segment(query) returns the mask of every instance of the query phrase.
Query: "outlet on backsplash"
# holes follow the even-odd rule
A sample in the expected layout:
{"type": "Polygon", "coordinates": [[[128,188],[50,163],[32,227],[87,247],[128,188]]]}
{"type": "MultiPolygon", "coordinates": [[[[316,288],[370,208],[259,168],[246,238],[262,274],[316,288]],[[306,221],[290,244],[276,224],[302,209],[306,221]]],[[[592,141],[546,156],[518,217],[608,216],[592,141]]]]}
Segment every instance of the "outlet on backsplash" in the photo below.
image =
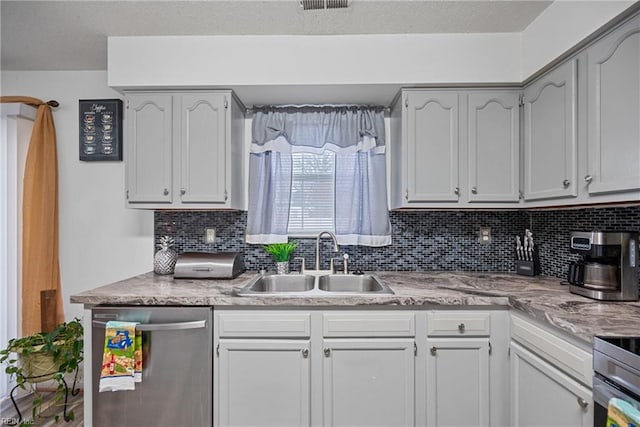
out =
{"type": "Polygon", "coordinates": [[[492,239],[491,231],[491,227],[480,227],[479,236],[479,242],[482,244],[490,244],[492,239]]]}

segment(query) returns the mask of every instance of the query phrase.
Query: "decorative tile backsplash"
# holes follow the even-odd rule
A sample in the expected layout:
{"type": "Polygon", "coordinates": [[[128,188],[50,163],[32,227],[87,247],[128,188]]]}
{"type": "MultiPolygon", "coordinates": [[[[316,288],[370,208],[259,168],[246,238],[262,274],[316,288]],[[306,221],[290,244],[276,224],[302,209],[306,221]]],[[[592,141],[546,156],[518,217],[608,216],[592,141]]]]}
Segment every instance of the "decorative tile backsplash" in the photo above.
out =
{"type": "MultiPolygon", "coordinates": [[[[640,230],[640,207],[591,208],[533,211],[391,211],[392,245],[378,248],[341,245],[339,254],[334,254],[329,238],[321,240],[321,268],[328,269],[329,257],[349,253],[351,267],[367,271],[384,270],[415,271],[445,270],[515,272],[515,235],[524,233],[524,228],[530,228],[538,245],[541,263],[542,274],[561,278],[565,277],[566,263],[576,258],[568,252],[569,231],[577,229],[628,230],[640,230]],[[484,245],[478,242],[479,227],[491,227],[492,243],[484,245]]],[[[242,251],[247,270],[273,269],[273,262],[260,245],[245,244],[246,212],[228,211],[155,211],[155,231],[156,243],[161,236],[170,235],[176,240],[175,249],[180,253],[187,251],[242,251]],[[204,238],[206,227],[216,227],[216,244],[206,244],[204,238]]],[[[293,256],[306,258],[307,268],[313,268],[315,257],[315,239],[297,239],[300,245],[293,256]]],[[[300,261],[291,262],[292,271],[300,270],[300,261]]],[[[341,261],[336,260],[336,265],[341,267],[341,261]]]]}
{"type": "Polygon", "coordinates": [[[528,212],[531,229],[534,234],[534,241],[538,242],[542,274],[549,276],[565,278],[568,263],[579,258],[569,252],[569,244],[570,232],[574,230],[589,231],[593,230],[610,231],[631,231],[640,232],[640,206],[633,207],[583,208],[575,209],[532,211],[528,212]]]}

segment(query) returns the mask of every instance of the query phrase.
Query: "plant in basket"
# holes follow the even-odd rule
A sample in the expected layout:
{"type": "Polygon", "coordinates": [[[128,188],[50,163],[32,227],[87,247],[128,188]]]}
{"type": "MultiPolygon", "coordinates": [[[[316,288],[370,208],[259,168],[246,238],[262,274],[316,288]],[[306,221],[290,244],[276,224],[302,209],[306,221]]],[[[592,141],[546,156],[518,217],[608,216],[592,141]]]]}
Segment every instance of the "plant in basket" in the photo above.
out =
{"type": "MultiPolygon", "coordinates": [[[[83,359],[83,327],[81,321],[77,318],[69,322],[60,324],[52,332],[39,332],[25,337],[10,339],[5,349],[0,350],[0,363],[6,364],[5,373],[9,374],[15,381],[16,385],[13,391],[18,387],[31,391],[33,395],[32,406],[32,419],[28,422],[23,421],[24,425],[31,423],[41,416],[41,409],[43,401],[43,394],[36,388],[36,384],[46,381],[52,381],[57,383],[55,395],[55,404],[60,406],[64,400],[63,418],[67,421],[73,420],[74,415],[72,411],[67,412],[66,407],[68,392],[68,387],[63,376],[68,373],[77,373],[78,368],[83,359]]],[[[59,408],[54,416],[56,423],[60,418],[59,408]]],[[[78,394],[73,389],[71,394],[78,394]]]]}

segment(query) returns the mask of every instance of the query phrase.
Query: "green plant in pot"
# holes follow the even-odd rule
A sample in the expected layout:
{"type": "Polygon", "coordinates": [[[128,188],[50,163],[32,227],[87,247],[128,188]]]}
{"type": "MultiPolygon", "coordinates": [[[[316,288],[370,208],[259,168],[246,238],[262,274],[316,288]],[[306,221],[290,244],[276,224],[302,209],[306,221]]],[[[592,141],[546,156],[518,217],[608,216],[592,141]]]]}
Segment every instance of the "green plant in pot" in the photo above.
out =
{"type": "Polygon", "coordinates": [[[285,274],[289,273],[289,261],[292,253],[294,252],[298,245],[296,241],[284,243],[276,243],[270,244],[263,246],[264,250],[271,255],[276,263],[276,270],[278,274],[285,274]]]}
{"type": "MultiPolygon", "coordinates": [[[[43,402],[43,394],[36,388],[36,384],[46,381],[52,381],[57,383],[54,403],[57,409],[54,415],[56,423],[60,418],[60,406],[63,406],[62,412],[65,420],[70,422],[74,417],[73,411],[66,411],[66,404],[69,390],[63,376],[68,373],[77,373],[78,368],[83,359],[83,327],[81,321],[77,318],[69,322],[60,324],[52,332],[39,332],[26,337],[10,339],[5,349],[0,350],[0,363],[6,364],[5,373],[15,379],[16,386],[33,392],[32,409],[32,420],[22,421],[22,425],[30,425],[41,416],[41,409],[43,402]]],[[[75,395],[80,391],[75,389],[75,377],[71,392],[75,395]]]]}

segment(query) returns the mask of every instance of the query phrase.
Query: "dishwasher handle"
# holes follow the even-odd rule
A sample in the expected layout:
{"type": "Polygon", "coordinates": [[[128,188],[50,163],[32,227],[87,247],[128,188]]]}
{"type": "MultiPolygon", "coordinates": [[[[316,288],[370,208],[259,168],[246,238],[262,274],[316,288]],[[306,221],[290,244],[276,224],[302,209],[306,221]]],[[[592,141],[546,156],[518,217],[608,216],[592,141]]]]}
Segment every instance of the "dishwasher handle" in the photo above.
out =
{"type": "MultiPolygon", "coordinates": [[[[197,320],[199,321],[194,321],[170,323],[161,323],[139,324],[136,325],[136,330],[147,332],[183,330],[207,328],[207,320],[197,320]]],[[[93,327],[102,328],[106,327],[107,322],[92,320],[93,327]]]]}

